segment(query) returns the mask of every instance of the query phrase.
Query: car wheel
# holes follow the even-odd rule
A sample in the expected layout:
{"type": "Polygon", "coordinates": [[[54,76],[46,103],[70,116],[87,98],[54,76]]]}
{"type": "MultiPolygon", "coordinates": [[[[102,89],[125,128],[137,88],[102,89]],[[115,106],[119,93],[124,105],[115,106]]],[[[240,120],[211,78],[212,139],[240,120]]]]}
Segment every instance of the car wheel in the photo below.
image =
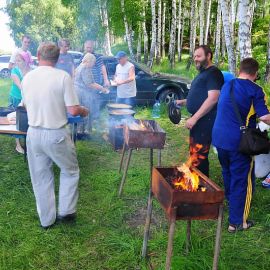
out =
{"type": "Polygon", "coordinates": [[[9,78],[10,76],[10,70],[8,69],[5,69],[1,70],[0,74],[2,78],[9,78]]]}
{"type": "Polygon", "coordinates": [[[176,91],[178,90],[171,89],[167,89],[163,91],[162,92],[159,96],[159,101],[162,103],[166,103],[164,104],[169,105],[172,101],[177,100],[183,98],[181,94],[176,91]]]}

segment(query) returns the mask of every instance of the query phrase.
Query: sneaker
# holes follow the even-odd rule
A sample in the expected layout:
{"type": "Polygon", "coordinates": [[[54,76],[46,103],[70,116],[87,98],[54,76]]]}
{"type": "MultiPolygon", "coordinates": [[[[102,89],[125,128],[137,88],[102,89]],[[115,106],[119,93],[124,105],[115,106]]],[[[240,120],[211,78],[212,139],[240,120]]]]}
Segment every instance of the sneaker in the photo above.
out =
{"type": "Polygon", "coordinates": [[[265,188],[269,188],[270,190],[270,172],[264,181],[262,181],[262,186],[265,188]]]}
{"type": "Polygon", "coordinates": [[[23,148],[21,146],[17,145],[16,147],[16,151],[21,154],[24,154],[25,152],[23,148]]]}

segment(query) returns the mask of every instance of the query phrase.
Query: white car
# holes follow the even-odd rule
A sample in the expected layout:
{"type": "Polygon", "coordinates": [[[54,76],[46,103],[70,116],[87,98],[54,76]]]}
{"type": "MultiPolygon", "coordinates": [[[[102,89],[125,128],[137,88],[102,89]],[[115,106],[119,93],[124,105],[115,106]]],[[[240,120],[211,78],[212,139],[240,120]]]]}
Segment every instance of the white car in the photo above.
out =
{"type": "Polygon", "coordinates": [[[9,68],[8,68],[11,55],[0,55],[0,77],[2,78],[6,78],[10,77],[10,72],[9,68]]]}
{"type": "Polygon", "coordinates": [[[83,55],[84,54],[78,51],[74,51],[70,50],[69,49],[68,54],[72,55],[72,56],[74,60],[75,67],[77,67],[81,62],[83,55]]]}

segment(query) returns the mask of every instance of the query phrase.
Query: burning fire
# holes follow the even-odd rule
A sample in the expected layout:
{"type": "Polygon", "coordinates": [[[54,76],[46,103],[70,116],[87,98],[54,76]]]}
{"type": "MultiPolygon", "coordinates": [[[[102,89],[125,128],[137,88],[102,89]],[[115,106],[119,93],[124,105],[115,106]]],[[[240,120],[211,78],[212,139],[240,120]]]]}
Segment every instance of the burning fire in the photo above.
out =
{"type": "MultiPolygon", "coordinates": [[[[202,153],[208,150],[207,148],[200,144],[191,145],[190,148],[190,156],[187,162],[182,164],[181,166],[177,167],[177,169],[181,174],[182,175],[178,177],[174,179],[173,179],[172,183],[175,189],[180,190],[188,191],[191,192],[195,192],[199,190],[200,179],[198,174],[196,172],[192,171],[191,166],[198,166],[200,162],[200,160],[205,159],[205,155],[199,154],[202,153]]],[[[206,191],[206,187],[202,187],[199,191],[206,191]]]]}
{"type": "Polygon", "coordinates": [[[139,131],[153,130],[153,129],[149,124],[145,123],[141,120],[140,119],[138,123],[134,121],[135,122],[129,123],[128,127],[133,130],[141,130],[139,131]]]}

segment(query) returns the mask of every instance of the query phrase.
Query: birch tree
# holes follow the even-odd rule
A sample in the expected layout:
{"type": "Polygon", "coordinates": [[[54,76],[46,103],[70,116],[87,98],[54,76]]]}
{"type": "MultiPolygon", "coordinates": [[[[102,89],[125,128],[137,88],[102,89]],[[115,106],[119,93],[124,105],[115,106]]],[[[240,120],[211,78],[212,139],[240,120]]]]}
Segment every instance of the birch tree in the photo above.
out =
{"type": "Polygon", "coordinates": [[[159,64],[160,64],[161,54],[161,43],[162,27],[162,2],[161,0],[157,0],[158,2],[158,10],[157,27],[157,36],[156,53],[156,63],[159,64]]]}
{"type": "Polygon", "coordinates": [[[128,45],[128,47],[131,59],[135,60],[132,46],[132,32],[130,26],[129,26],[125,10],[125,3],[124,1],[126,0],[121,0],[121,9],[123,17],[125,29],[126,37],[128,45]]]}
{"type": "Polygon", "coordinates": [[[267,61],[266,70],[265,77],[264,79],[266,80],[264,81],[270,83],[270,24],[269,22],[268,38],[267,54],[267,61]]]}
{"type": "Polygon", "coordinates": [[[236,62],[234,46],[234,40],[233,33],[231,33],[230,19],[229,10],[228,0],[220,0],[221,2],[222,19],[224,31],[226,46],[227,50],[228,58],[229,69],[231,73],[235,74],[236,72],[236,62]]]}
{"type": "Polygon", "coordinates": [[[184,36],[185,22],[185,14],[183,11],[182,16],[181,20],[182,18],[181,31],[180,44],[179,46],[180,50],[178,52],[178,61],[180,62],[182,61],[182,57],[183,41],[184,36]]]}
{"type": "Polygon", "coordinates": [[[152,23],[152,28],[151,39],[151,43],[150,54],[147,66],[151,68],[152,68],[155,55],[156,49],[156,0],[151,0],[151,5],[152,23]]]}
{"type": "Polygon", "coordinates": [[[239,5],[238,9],[239,15],[239,28],[238,32],[239,42],[240,60],[241,60],[247,57],[251,57],[252,56],[251,47],[251,29],[253,13],[251,0],[239,0],[239,5]]]}
{"type": "Polygon", "coordinates": [[[136,59],[137,57],[137,62],[141,62],[141,41],[142,43],[141,34],[142,36],[141,31],[141,26],[140,24],[138,32],[137,45],[137,55],[136,59]]]}
{"type": "Polygon", "coordinates": [[[219,63],[219,59],[221,43],[221,7],[220,0],[218,0],[217,18],[216,23],[217,23],[216,28],[215,46],[215,55],[214,60],[215,58],[215,63],[218,67],[219,63]]]}
{"type": "Polygon", "coordinates": [[[165,33],[166,29],[166,2],[163,2],[162,18],[162,58],[165,57],[165,39],[166,31],[165,33]]]}
{"type": "Polygon", "coordinates": [[[199,43],[201,45],[203,45],[205,40],[204,32],[205,28],[205,0],[201,0],[199,15],[200,34],[199,43]]]}
{"type": "Polygon", "coordinates": [[[182,61],[181,60],[181,42],[182,26],[182,21],[183,23],[182,16],[183,16],[182,11],[182,0],[179,0],[178,7],[178,25],[177,42],[177,46],[178,58],[178,62],[182,61]]]}
{"type": "Polygon", "coordinates": [[[145,0],[143,4],[143,11],[142,18],[143,16],[142,29],[143,33],[144,47],[144,63],[147,64],[148,62],[148,35],[146,27],[146,17],[145,10],[147,6],[148,2],[149,1],[145,0]]]}
{"type": "Polygon", "coordinates": [[[211,7],[212,1],[210,0],[208,0],[207,5],[206,23],[205,28],[205,33],[204,44],[207,44],[208,42],[208,38],[210,23],[211,11],[211,7]]]}
{"type": "Polygon", "coordinates": [[[168,55],[170,63],[170,67],[173,68],[175,65],[175,44],[176,26],[177,21],[176,14],[176,0],[172,0],[172,16],[171,23],[170,36],[169,49],[169,53],[168,55]]]}
{"type": "Polygon", "coordinates": [[[111,44],[110,39],[111,41],[110,34],[109,24],[108,15],[107,0],[102,0],[104,1],[99,1],[100,11],[101,19],[102,23],[102,27],[103,25],[105,31],[104,40],[104,51],[105,55],[111,56],[112,55],[111,48],[111,44]]]}
{"type": "Polygon", "coordinates": [[[190,14],[190,43],[189,54],[189,58],[186,69],[189,70],[191,65],[193,61],[193,56],[195,47],[196,31],[196,14],[197,0],[191,0],[190,3],[191,7],[190,14]]]}

